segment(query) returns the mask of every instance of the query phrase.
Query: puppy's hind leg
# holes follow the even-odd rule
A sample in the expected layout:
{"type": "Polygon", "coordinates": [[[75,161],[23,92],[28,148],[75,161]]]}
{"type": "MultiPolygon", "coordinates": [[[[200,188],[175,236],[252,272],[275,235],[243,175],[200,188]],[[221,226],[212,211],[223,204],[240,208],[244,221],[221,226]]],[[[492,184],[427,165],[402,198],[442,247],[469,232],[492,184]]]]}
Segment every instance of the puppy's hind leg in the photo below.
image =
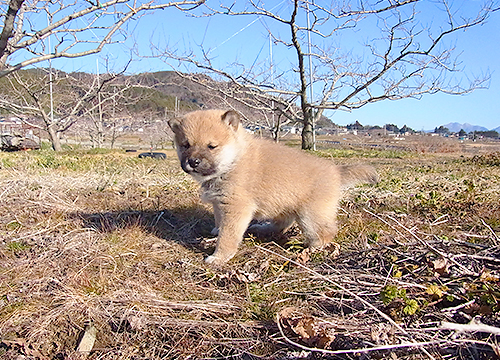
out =
{"type": "Polygon", "coordinates": [[[300,215],[298,219],[298,223],[306,239],[306,244],[311,248],[321,248],[330,243],[334,238],[337,233],[336,208],[331,208],[329,212],[319,211],[308,211],[300,215]]]}
{"type": "Polygon", "coordinates": [[[274,219],[270,222],[265,224],[261,224],[259,223],[252,225],[248,228],[248,231],[257,235],[264,236],[268,236],[273,234],[282,233],[286,231],[293,223],[295,219],[291,216],[283,215],[274,219]]]}

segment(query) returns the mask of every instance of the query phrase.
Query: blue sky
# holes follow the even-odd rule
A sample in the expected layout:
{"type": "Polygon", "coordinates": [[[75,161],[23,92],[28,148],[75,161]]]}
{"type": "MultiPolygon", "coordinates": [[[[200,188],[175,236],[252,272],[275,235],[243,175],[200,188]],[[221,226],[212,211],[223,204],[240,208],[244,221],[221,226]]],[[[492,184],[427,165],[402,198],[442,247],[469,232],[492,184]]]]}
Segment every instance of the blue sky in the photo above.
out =
{"type": "MultiPolygon", "coordinates": [[[[399,126],[407,125],[416,130],[432,129],[436,126],[452,122],[469,123],[492,129],[500,126],[500,10],[491,16],[486,24],[459,33],[448,39],[448,44],[453,44],[461,62],[460,68],[464,71],[459,75],[464,78],[489,73],[491,77],[487,89],[479,89],[470,94],[462,96],[454,96],[442,94],[425,95],[420,99],[409,99],[369,104],[362,108],[351,112],[338,111],[326,113],[336,124],[346,125],[357,120],[363,124],[378,125],[393,123],[399,126]]],[[[173,9],[167,9],[142,18],[138,21],[129,24],[129,30],[133,30],[130,38],[124,44],[109,46],[99,56],[102,71],[105,56],[117,70],[123,62],[129,59],[130,47],[135,44],[141,55],[148,55],[151,42],[160,46],[179,50],[190,49],[199,54],[199,47],[202,43],[206,50],[209,49],[215,65],[225,68],[236,60],[248,66],[268,68],[270,51],[267,31],[263,25],[271,26],[273,32],[288,35],[287,28],[274,25],[268,20],[251,17],[231,17],[189,18],[173,9]]],[[[54,61],[53,66],[67,71],[88,71],[95,72],[95,56],[79,59],[54,61]]],[[[138,72],[168,70],[169,66],[158,59],[145,58],[135,60],[129,68],[130,72],[138,72]]],[[[295,60],[292,54],[277,46],[273,46],[273,54],[274,66],[284,71],[291,71],[291,60],[295,60]]],[[[346,40],[355,49],[361,47],[366,35],[361,31],[339,41],[339,46],[345,46],[346,40]]],[[[285,12],[289,1],[270,1],[266,7],[285,12]]],[[[469,5],[477,4],[479,0],[455,0],[456,7],[468,10],[469,5]]],[[[433,16],[424,14],[424,21],[436,21],[433,16]]],[[[176,62],[171,62],[172,66],[178,66],[176,62]]]]}

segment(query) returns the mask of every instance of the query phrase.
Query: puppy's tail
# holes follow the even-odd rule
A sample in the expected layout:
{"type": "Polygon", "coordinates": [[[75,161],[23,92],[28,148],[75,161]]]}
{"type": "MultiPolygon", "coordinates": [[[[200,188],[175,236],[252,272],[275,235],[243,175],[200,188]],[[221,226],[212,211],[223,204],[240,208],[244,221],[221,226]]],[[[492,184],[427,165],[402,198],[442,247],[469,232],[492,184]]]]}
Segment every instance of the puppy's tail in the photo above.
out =
{"type": "Polygon", "coordinates": [[[360,183],[365,183],[374,184],[379,181],[379,177],[376,171],[372,166],[366,165],[346,165],[340,166],[341,180],[342,189],[348,188],[360,183]]]}

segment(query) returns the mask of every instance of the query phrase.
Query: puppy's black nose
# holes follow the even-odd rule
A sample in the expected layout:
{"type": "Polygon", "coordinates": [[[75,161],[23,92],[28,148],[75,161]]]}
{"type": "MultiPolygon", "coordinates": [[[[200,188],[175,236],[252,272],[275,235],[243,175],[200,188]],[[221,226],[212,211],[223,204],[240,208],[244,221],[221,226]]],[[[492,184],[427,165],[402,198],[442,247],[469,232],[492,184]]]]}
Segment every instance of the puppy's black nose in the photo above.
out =
{"type": "Polygon", "coordinates": [[[189,165],[194,169],[195,168],[200,164],[201,160],[198,158],[190,158],[188,161],[189,165]]]}

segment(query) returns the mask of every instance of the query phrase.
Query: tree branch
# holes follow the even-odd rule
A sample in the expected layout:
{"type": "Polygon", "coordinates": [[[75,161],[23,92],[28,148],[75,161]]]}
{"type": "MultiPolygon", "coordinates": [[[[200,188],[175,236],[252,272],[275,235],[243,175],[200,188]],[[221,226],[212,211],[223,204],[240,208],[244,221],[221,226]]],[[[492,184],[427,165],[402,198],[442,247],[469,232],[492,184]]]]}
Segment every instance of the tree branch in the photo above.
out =
{"type": "MultiPolygon", "coordinates": [[[[124,24],[139,13],[172,7],[184,11],[189,11],[203,4],[205,0],[175,1],[159,4],[148,3],[130,6],[127,0],[111,0],[106,2],[93,4],[89,7],[79,11],[71,12],[71,5],[63,9],[71,13],[41,29],[30,34],[18,31],[23,27],[19,25],[16,36],[12,36],[15,18],[17,11],[12,10],[12,15],[5,18],[6,22],[0,38],[6,41],[2,49],[0,41],[0,52],[3,48],[3,56],[0,63],[0,78],[27,66],[52,59],[63,58],[74,58],[86,56],[100,52],[104,46],[112,42],[113,37],[124,24]],[[66,48],[59,50],[60,45],[65,41],[62,37],[51,53],[45,54],[37,52],[33,47],[49,36],[58,34],[71,34],[74,39],[66,48]],[[74,52],[70,52],[76,45],[84,43],[93,43],[89,41],[83,41],[77,38],[76,34],[80,32],[92,31],[93,29],[106,31],[105,35],[94,43],[97,43],[93,48],[74,52]],[[93,25],[99,17],[92,19],[89,25],[72,29],[66,26],[92,13],[98,14],[109,18],[114,17],[111,25],[99,26],[93,25]],[[21,49],[31,52],[34,56],[12,65],[7,64],[8,57],[21,49]],[[119,5],[125,5],[122,11],[115,7],[119,5]]],[[[45,10],[51,19],[61,8],[52,13],[47,6],[45,10]]],[[[19,0],[11,0],[11,7],[16,2],[23,2],[19,0]]],[[[36,0],[32,11],[37,13],[36,0]]],[[[23,19],[19,18],[19,24],[22,24],[23,19]]],[[[77,5],[75,1],[72,5],[77,5]]]]}

